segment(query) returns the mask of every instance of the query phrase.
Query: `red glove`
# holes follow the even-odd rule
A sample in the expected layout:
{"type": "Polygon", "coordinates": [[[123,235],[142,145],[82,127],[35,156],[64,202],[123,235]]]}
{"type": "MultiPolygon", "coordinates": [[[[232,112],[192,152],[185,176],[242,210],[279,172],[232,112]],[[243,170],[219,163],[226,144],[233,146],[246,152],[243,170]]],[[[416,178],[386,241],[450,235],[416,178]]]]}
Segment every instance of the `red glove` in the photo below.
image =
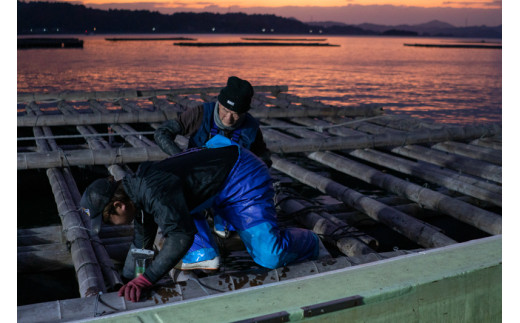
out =
{"type": "Polygon", "coordinates": [[[153,284],[144,277],[144,275],[140,275],[136,278],[135,278],[120,288],[118,295],[120,296],[124,296],[126,300],[131,300],[129,301],[135,302],[139,301],[142,291],[151,287],[153,284]]]}

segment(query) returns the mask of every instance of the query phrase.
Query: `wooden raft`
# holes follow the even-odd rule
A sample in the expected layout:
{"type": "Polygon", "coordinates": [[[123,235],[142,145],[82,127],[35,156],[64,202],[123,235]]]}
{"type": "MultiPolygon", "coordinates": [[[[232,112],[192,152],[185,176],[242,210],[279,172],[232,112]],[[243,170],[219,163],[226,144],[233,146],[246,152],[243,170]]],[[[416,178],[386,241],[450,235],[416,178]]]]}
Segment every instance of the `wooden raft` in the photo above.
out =
{"type": "MultiPolygon", "coordinates": [[[[307,227],[321,236],[331,258],[345,257],[349,259],[388,252],[383,246],[394,245],[394,250],[403,249],[397,242],[375,238],[365,231],[377,225],[392,233],[389,239],[401,239],[420,249],[438,248],[476,238],[502,234],[502,208],[501,125],[452,126],[430,123],[408,117],[385,115],[381,105],[330,106],[314,100],[289,94],[287,86],[256,86],[250,113],[260,120],[264,138],[273,155],[271,171],[276,184],[276,203],[282,225],[307,227]],[[471,228],[475,234],[469,238],[460,235],[453,228],[471,228]],[[447,227],[437,226],[440,218],[452,221],[447,227]]],[[[153,132],[163,121],[174,118],[188,107],[215,100],[220,88],[194,88],[190,89],[132,90],[106,92],[71,92],[52,94],[18,94],[18,133],[32,134],[18,137],[18,170],[45,169],[58,207],[61,225],[49,227],[18,230],[18,272],[50,271],[69,266],[75,267],[81,298],[113,291],[121,282],[115,267],[123,261],[133,233],[132,227],[104,227],[98,238],[85,229],[89,222],[79,211],[80,192],[71,171],[75,167],[106,167],[106,172],[118,177],[134,168],[140,162],[162,160],[167,157],[153,141],[153,132]],[[36,263],[31,259],[45,259],[43,264],[36,263]]],[[[177,142],[181,147],[187,144],[187,138],[178,136],[177,142]]],[[[27,313],[34,309],[26,304],[27,313]]]]}

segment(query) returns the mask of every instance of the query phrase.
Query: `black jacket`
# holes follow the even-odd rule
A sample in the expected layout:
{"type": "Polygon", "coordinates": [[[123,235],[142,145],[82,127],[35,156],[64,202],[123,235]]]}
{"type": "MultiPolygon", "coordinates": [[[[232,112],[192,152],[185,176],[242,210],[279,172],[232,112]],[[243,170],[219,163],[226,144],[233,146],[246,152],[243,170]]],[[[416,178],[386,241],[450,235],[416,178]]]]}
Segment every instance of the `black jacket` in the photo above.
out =
{"type": "Polygon", "coordinates": [[[123,180],[124,189],[136,207],[140,210],[134,222],[135,232],[133,244],[138,248],[152,249],[158,226],[162,230],[165,240],[163,247],[149,268],[145,271],[144,276],[153,283],[157,281],[180,261],[193,242],[193,238],[197,230],[189,212],[219,192],[238,158],[238,146],[229,146],[224,148],[206,149],[198,149],[194,152],[183,153],[174,157],[158,162],[146,162],[140,165],[135,175],[126,176],[123,180]]]}

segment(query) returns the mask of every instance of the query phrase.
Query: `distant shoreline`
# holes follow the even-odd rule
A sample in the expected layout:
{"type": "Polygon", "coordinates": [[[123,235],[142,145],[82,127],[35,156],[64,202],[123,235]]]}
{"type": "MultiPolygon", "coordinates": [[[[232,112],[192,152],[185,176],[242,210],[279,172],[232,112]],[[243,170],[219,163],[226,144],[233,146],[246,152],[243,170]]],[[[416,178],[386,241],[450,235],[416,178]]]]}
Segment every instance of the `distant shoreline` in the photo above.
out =
{"type": "MultiPolygon", "coordinates": [[[[414,36],[386,35],[379,34],[375,35],[363,35],[349,34],[342,35],[338,34],[316,35],[317,39],[307,38],[313,36],[305,33],[299,34],[274,34],[267,37],[260,37],[256,38],[252,33],[181,33],[132,33],[74,33],[52,34],[48,33],[30,34],[21,33],[17,34],[17,39],[34,38],[46,38],[53,39],[57,38],[82,37],[88,38],[94,36],[109,38],[126,39],[125,35],[131,37],[127,38],[133,41],[142,40],[142,41],[151,40],[171,40],[169,38],[176,38],[178,39],[183,38],[191,40],[198,40],[189,36],[184,37],[184,35],[218,36],[236,36],[242,39],[248,38],[252,41],[262,39],[276,41],[305,41],[302,39],[307,39],[317,42],[327,40],[324,37],[332,38],[337,37],[355,37],[378,38],[404,38],[445,39],[448,41],[456,40],[469,39],[475,39],[475,41],[467,40],[470,42],[481,42],[490,43],[490,41],[501,44],[503,38],[499,37],[469,37],[443,36],[422,36],[424,35],[414,36]],[[180,35],[169,37],[165,35],[180,35]]],[[[260,36],[264,34],[257,34],[260,36]]]]}

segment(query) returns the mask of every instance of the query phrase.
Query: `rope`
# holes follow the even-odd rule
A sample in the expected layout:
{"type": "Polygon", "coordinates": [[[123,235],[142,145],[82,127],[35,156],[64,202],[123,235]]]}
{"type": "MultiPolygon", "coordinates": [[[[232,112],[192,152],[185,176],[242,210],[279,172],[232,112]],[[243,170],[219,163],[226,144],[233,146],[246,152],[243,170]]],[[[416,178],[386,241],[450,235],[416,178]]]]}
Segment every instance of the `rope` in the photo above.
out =
{"type": "Polygon", "coordinates": [[[109,308],[117,312],[120,310],[108,304],[104,301],[101,298],[102,292],[99,292],[96,296],[96,298],[94,304],[94,317],[102,316],[102,315],[106,314],[106,311],[104,311],[100,313],[98,311],[98,304],[100,303],[109,308]]]}
{"type": "Polygon", "coordinates": [[[83,226],[72,226],[68,228],[62,230],[63,233],[67,233],[69,230],[76,229],[80,229],[84,230],[88,232],[92,232],[92,230],[87,228],[83,226]]]}
{"type": "Polygon", "coordinates": [[[333,240],[338,240],[342,238],[355,238],[363,236],[367,235],[366,234],[362,232],[357,231],[347,231],[349,230],[356,229],[348,225],[344,225],[337,228],[330,233],[326,234],[328,235],[322,235],[328,237],[333,240]],[[346,232],[340,232],[344,230],[346,230],[346,232]],[[339,231],[340,233],[335,233],[339,231]]]}
{"type": "MultiPolygon", "coordinates": [[[[283,192],[286,196],[276,202],[275,206],[277,206],[286,200],[295,199],[302,200],[306,200],[316,205],[308,206],[296,211],[289,213],[283,211],[283,219],[290,219],[294,217],[298,217],[311,212],[315,212],[326,211],[326,206],[321,205],[317,205],[316,202],[303,197],[295,197],[297,194],[291,191],[293,190],[283,187],[281,183],[277,182],[274,186],[277,193],[283,192]]],[[[348,224],[339,226],[331,232],[326,234],[317,234],[322,238],[328,238],[336,241],[342,238],[355,238],[363,236],[366,236],[366,234],[362,232],[357,231],[355,227],[348,224]]]]}
{"type": "Polygon", "coordinates": [[[95,267],[99,267],[99,264],[96,262],[85,262],[79,266],[76,270],[76,274],[84,267],[88,265],[93,265],[95,267]]]}
{"type": "Polygon", "coordinates": [[[277,197],[280,193],[288,195],[283,198],[277,200],[275,204],[275,207],[277,207],[283,202],[290,199],[294,199],[306,201],[312,204],[317,205],[319,205],[312,199],[301,196],[292,189],[287,187],[284,187],[284,184],[279,181],[278,181],[273,184],[276,195],[277,197]]]}

